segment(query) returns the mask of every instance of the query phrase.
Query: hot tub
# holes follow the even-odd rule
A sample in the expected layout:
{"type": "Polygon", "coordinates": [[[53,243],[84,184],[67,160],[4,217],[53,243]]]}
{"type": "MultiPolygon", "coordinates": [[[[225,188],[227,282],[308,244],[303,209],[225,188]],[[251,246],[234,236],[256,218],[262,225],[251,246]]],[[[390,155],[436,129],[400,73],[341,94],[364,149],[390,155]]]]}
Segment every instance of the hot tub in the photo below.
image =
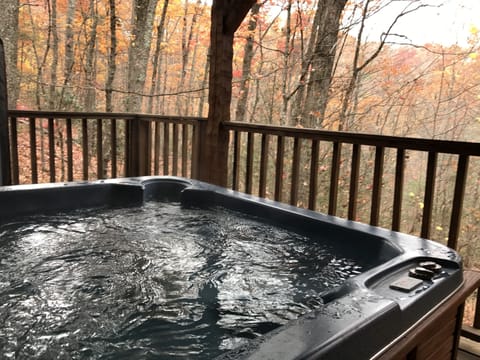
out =
{"type": "Polygon", "coordinates": [[[366,359],[379,356],[408,330],[420,322],[453,294],[463,282],[461,260],[456,252],[431,241],[349,221],[242,194],[197,181],[174,177],[141,177],[92,182],[0,187],[0,347],[5,357],[30,358],[157,358],[340,359],[366,359]]]}

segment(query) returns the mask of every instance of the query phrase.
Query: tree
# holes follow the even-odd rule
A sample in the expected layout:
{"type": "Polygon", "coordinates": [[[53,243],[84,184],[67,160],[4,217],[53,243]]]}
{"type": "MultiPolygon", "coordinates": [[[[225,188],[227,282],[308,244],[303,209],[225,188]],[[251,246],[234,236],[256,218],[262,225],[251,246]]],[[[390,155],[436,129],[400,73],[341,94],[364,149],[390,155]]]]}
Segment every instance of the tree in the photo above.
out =
{"type": "Polygon", "coordinates": [[[50,109],[56,109],[56,91],[57,77],[59,50],[59,39],[57,23],[57,0],[50,0],[49,5],[49,31],[52,36],[51,48],[52,46],[52,57],[50,67],[50,72],[49,95],[48,100],[50,109]]]}
{"type": "Polygon", "coordinates": [[[66,101],[65,97],[67,93],[69,100],[72,96],[70,89],[72,75],[75,62],[74,49],[74,34],[73,25],[76,6],[76,0],[68,0],[67,5],[67,15],[65,35],[64,64],[64,78],[61,96],[60,97],[60,108],[62,108],[65,101],[66,101]]]}
{"type": "Polygon", "coordinates": [[[85,24],[91,25],[85,29],[88,34],[86,48],[85,69],[86,91],[84,103],[85,110],[92,111],[96,108],[96,89],[95,87],[97,68],[95,63],[96,61],[97,33],[98,21],[98,14],[96,0],[90,0],[89,5],[88,14],[86,14],[85,24]]]}
{"type": "Polygon", "coordinates": [[[125,108],[126,112],[140,112],[141,108],[146,78],[147,68],[149,58],[151,43],[154,17],[158,0],[134,0],[132,12],[132,33],[128,51],[128,71],[126,88],[129,95],[126,101],[125,108]]]}
{"type": "Polygon", "coordinates": [[[157,76],[159,75],[160,59],[161,46],[164,34],[166,17],[167,12],[168,8],[169,0],[164,0],[160,21],[157,27],[157,36],[154,53],[153,61],[153,65],[151,81],[150,96],[148,100],[147,112],[152,114],[153,110],[153,96],[157,88],[157,76]]]}
{"type": "MultiPolygon", "coordinates": [[[[185,88],[185,86],[187,75],[187,69],[192,51],[192,43],[194,32],[197,26],[197,22],[203,8],[201,1],[197,0],[194,8],[194,12],[190,22],[190,27],[188,23],[189,1],[185,0],[184,5],[184,9],[181,46],[181,68],[180,79],[178,83],[178,94],[185,88]]],[[[176,102],[177,114],[182,115],[187,115],[190,101],[190,97],[184,98],[181,96],[177,96],[176,102]]],[[[193,58],[191,59],[192,65],[195,61],[195,46],[193,53],[193,58]]],[[[192,72],[190,72],[190,79],[192,79],[192,72]]]]}
{"type": "Polygon", "coordinates": [[[299,85],[296,108],[296,111],[293,116],[298,123],[305,127],[320,128],[322,124],[327,105],[335,60],[340,23],[340,19],[347,0],[319,0],[318,2],[310,37],[309,45],[307,48],[299,85]]]}
{"type": "Polygon", "coordinates": [[[252,63],[254,52],[253,48],[255,31],[257,27],[257,23],[258,15],[260,10],[261,4],[257,3],[252,6],[250,19],[248,25],[248,33],[244,49],[244,52],[242,68],[242,78],[240,84],[239,94],[236,108],[235,117],[235,121],[244,121],[247,107],[247,102],[249,95],[249,85],[251,74],[252,63]]]}
{"type": "Polygon", "coordinates": [[[17,69],[18,48],[19,0],[4,0],[2,3],[3,18],[2,16],[2,25],[0,25],[0,39],[3,39],[5,50],[4,48],[5,54],[8,79],[7,87],[9,95],[8,99],[10,108],[15,108],[19,94],[20,84],[20,78],[17,69]]]}
{"type": "Polygon", "coordinates": [[[113,89],[113,82],[115,78],[116,71],[117,41],[117,36],[116,32],[117,24],[116,0],[109,0],[109,10],[110,42],[110,46],[108,55],[107,74],[107,78],[105,86],[105,109],[108,113],[113,111],[112,103],[113,89]]]}
{"type": "MultiPolygon", "coordinates": [[[[424,4],[415,4],[417,2],[408,2],[400,13],[395,18],[388,28],[381,36],[380,40],[371,53],[362,57],[366,58],[361,62],[361,53],[364,33],[367,19],[368,19],[370,7],[374,1],[371,0],[365,0],[362,5],[363,7],[357,36],[355,40],[354,53],[352,63],[352,67],[350,79],[347,84],[343,96],[342,103],[339,115],[339,130],[348,130],[353,122],[348,120],[349,114],[347,113],[353,98],[354,93],[357,87],[357,82],[360,77],[362,71],[373,61],[378,57],[386,43],[386,42],[394,27],[400,18],[427,6],[424,4]]],[[[355,105],[357,103],[353,101],[355,105]]]]}

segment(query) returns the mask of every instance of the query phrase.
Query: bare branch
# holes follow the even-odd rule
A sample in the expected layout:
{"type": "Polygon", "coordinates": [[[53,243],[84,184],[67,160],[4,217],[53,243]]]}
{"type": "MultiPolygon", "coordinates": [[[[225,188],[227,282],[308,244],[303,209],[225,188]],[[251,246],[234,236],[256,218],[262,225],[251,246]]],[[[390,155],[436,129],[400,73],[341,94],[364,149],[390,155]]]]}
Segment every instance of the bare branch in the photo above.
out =
{"type": "MultiPolygon", "coordinates": [[[[401,18],[422,8],[431,7],[435,7],[428,4],[420,4],[414,8],[408,9],[410,5],[409,3],[400,14],[395,17],[394,21],[390,25],[386,32],[382,33],[380,39],[380,43],[375,51],[362,65],[358,67],[358,71],[361,71],[377,57],[383,48],[386,42],[387,37],[389,36],[393,28],[401,18]]],[[[437,8],[442,5],[438,5],[437,8]]]]}

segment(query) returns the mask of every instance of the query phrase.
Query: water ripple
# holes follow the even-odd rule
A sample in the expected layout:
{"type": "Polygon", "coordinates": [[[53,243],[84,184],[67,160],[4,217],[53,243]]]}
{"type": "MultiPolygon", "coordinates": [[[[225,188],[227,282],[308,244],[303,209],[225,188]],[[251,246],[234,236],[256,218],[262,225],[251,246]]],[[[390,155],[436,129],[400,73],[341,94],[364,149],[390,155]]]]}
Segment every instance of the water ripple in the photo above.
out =
{"type": "Polygon", "coordinates": [[[362,270],[363,263],[344,255],[317,236],[300,235],[224,209],[184,209],[179,204],[150,202],[139,208],[82,211],[66,214],[19,219],[0,226],[0,349],[3,358],[30,359],[57,358],[91,359],[172,358],[198,358],[209,359],[265,333],[321,305],[320,294],[362,270]]]}

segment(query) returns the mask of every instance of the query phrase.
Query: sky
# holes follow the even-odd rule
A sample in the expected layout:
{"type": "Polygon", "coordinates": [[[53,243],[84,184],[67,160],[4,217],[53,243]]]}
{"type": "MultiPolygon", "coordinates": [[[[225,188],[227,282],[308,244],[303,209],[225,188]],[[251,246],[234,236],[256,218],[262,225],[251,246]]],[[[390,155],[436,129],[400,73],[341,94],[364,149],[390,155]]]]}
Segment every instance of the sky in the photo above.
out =
{"type": "MultiPolygon", "coordinates": [[[[467,40],[472,25],[480,29],[480,0],[419,0],[413,6],[421,3],[431,5],[431,6],[420,9],[401,18],[394,27],[393,32],[407,36],[409,40],[401,39],[398,40],[411,42],[417,45],[422,45],[426,43],[437,43],[445,45],[458,44],[463,46],[467,46],[467,40]]],[[[397,14],[401,12],[411,1],[399,0],[393,0],[391,4],[376,15],[371,18],[368,25],[369,29],[367,33],[368,39],[372,41],[379,40],[380,34],[388,28],[397,14]]]]}

